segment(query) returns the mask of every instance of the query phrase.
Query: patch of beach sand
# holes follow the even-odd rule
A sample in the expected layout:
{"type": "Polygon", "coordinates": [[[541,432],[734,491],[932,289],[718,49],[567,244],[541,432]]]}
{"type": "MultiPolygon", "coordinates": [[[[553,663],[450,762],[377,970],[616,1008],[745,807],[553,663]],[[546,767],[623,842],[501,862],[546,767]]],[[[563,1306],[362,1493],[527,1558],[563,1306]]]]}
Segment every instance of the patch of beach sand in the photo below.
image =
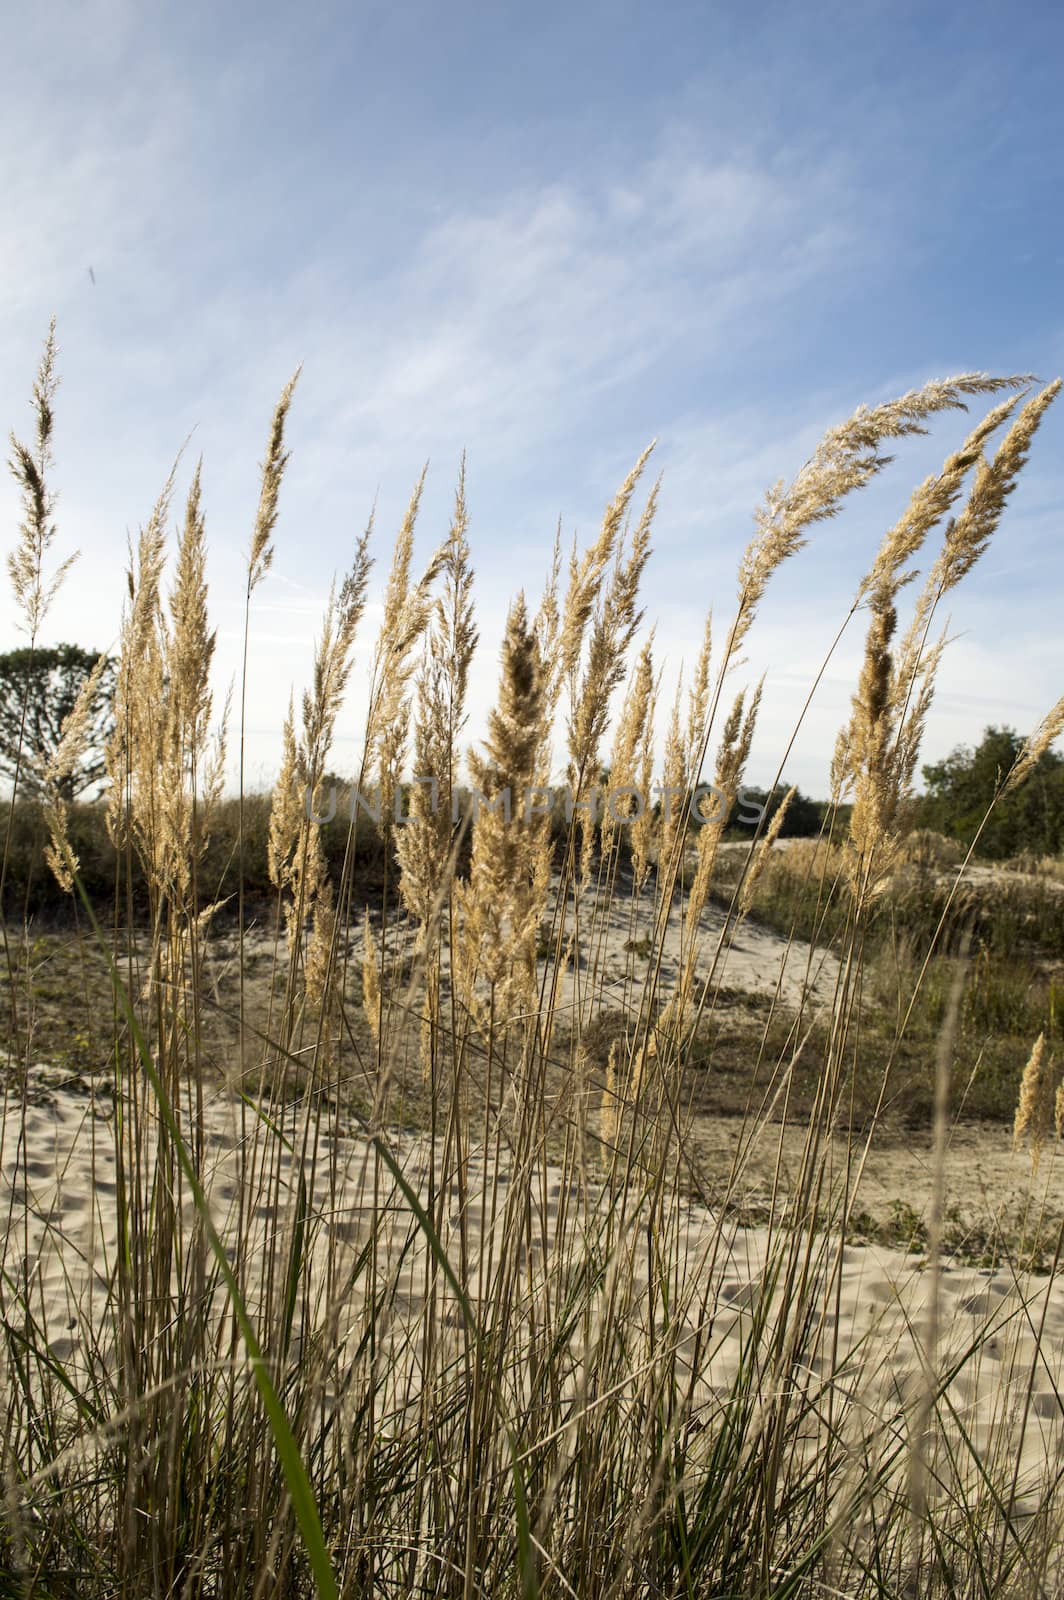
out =
{"type": "MultiPolygon", "coordinates": [[[[965,1227],[982,1236],[996,1233],[1000,1240],[1015,1239],[1018,1225],[1025,1218],[1033,1229],[1042,1215],[1057,1219],[1064,1210],[1064,1152],[1054,1139],[1047,1143],[1035,1173],[1026,1149],[1014,1150],[1010,1128],[994,1122],[956,1122],[948,1131],[943,1174],[943,1204],[952,1237],[961,1244],[965,1227]]],[[[933,1139],[930,1129],[891,1130],[880,1126],[868,1148],[858,1135],[835,1134],[826,1147],[829,1170],[837,1177],[861,1170],[856,1209],[885,1224],[900,1207],[914,1219],[928,1215],[935,1178],[933,1139]]],[[[762,1123],[755,1132],[738,1116],[694,1114],[687,1141],[697,1175],[704,1186],[726,1177],[738,1160],[742,1166],[736,1195],[751,1207],[767,1206],[778,1170],[780,1194],[786,1197],[790,1177],[799,1170],[806,1137],[805,1124],[762,1123]]]]}
{"type": "MultiPolygon", "coordinates": [[[[647,977],[655,977],[658,1000],[663,1004],[678,983],[693,939],[682,899],[676,894],[662,927],[657,927],[653,885],[634,895],[629,881],[619,881],[611,898],[588,892],[575,907],[571,897],[564,908],[562,947],[574,951],[557,981],[555,1004],[557,1017],[572,1024],[579,1009],[585,1022],[604,1010],[637,1013],[647,977]]],[[[738,923],[712,902],[704,908],[694,940],[696,1003],[706,982],[714,989],[736,990],[767,998],[777,996],[786,1007],[830,1005],[840,971],[834,955],[798,939],[789,941],[750,918],[738,923]]],[[[244,934],[245,1009],[264,1018],[268,1011],[275,948],[280,973],[287,967],[285,944],[263,929],[244,934]]],[[[220,1004],[229,992],[237,969],[237,943],[234,933],[219,931],[211,941],[208,972],[220,1004]]],[[[401,912],[390,917],[387,935],[388,971],[404,982],[416,940],[416,926],[401,912]]],[[[350,976],[361,973],[362,933],[358,917],[341,951],[341,963],[350,976]]],[[[557,944],[557,874],[544,921],[552,952],[557,944]]],[[[371,909],[370,924],[380,942],[380,915],[371,909]]],[[[445,948],[441,965],[445,983],[450,970],[449,952],[445,948]]],[[[542,957],[539,969],[541,981],[548,958],[542,957]]]]}
{"type": "MultiPolygon", "coordinates": [[[[901,1250],[836,1244],[821,1235],[810,1242],[815,1334],[800,1363],[785,1373],[766,1371],[762,1382],[796,1384],[827,1403],[828,1392],[844,1402],[839,1426],[853,1431],[853,1450],[898,1448],[902,1470],[915,1401],[926,1381],[933,1288],[938,1292],[937,1374],[947,1371],[983,1330],[980,1349],[962,1363],[948,1396],[978,1453],[1017,1465],[1021,1509],[1060,1461],[1064,1445],[1058,1389],[1064,1377],[1064,1282],[948,1263],[937,1278],[901,1250]]],[[[26,1110],[9,1098],[2,1127],[0,1201],[6,1222],[5,1298],[10,1316],[13,1282],[23,1282],[54,1355],[76,1379],[95,1340],[105,1351],[118,1242],[114,1107],[105,1096],[32,1085],[26,1110]]],[[[641,1222],[635,1197],[563,1184],[559,1169],[538,1169],[531,1179],[504,1168],[484,1184],[484,1162],[472,1151],[464,1194],[454,1174],[439,1175],[440,1153],[423,1136],[390,1134],[389,1143],[410,1187],[427,1202],[430,1167],[436,1166],[445,1247],[457,1273],[463,1236],[467,1284],[475,1310],[490,1300],[493,1263],[505,1238],[531,1214],[517,1313],[532,1305],[562,1257],[569,1272],[586,1260],[587,1237],[600,1237],[607,1205],[632,1229],[641,1222]]],[[[374,1154],[362,1134],[319,1128],[317,1169],[299,1160],[299,1111],[280,1113],[296,1148],[282,1153],[280,1194],[253,1205],[244,1278],[252,1315],[261,1316],[261,1263],[287,1239],[301,1169],[309,1183],[309,1293],[297,1318],[295,1355],[318,1329],[336,1346],[338,1372],[355,1347],[366,1308],[366,1271],[347,1277],[370,1233],[374,1154]]],[[[793,1303],[794,1284],[765,1279],[771,1236],[766,1227],[741,1227],[697,1205],[680,1201],[671,1330],[682,1363],[695,1362],[695,1419],[711,1428],[756,1337],[760,1305],[770,1329],[784,1295],[793,1303]]],[[[382,1380],[401,1406],[416,1404],[419,1341],[426,1328],[424,1295],[433,1260],[408,1204],[382,1168],[377,1291],[390,1284],[391,1363],[382,1380]]],[[[275,1143],[240,1101],[216,1092],[206,1100],[202,1174],[217,1229],[232,1255],[242,1126],[256,1131],[260,1149],[275,1143]]],[[[599,1310],[647,1332],[651,1315],[663,1332],[660,1303],[649,1291],[645,1248],[630,1253],[635,1275],[619,1284],[608,1269],[597,1296],[599,1310]]],[[[462,1312],[445,1282],[437,1277],[432,1311],[434,1339],[462,1339],[462,1312]]],[[[927,1186],[927,1152],[913,1149],[895,1173],[927,1186]]],[[[971,1160],[972,1149],[958,1142],[950,1161],[971,1160]]],[[[190,1225],[193,1206],[186,1195],[181,1206],[190,1225]]]]}
{"type": "MultiPolygon", "coordinates": [[[[559,986],[559,1008],[563,1013],[581,1002],[586,1015],[592,1007],[638,1010],[641,990],[653,962],[656,970],[658,996],[664,1001],[678,984],[693,938],[685,913],[685,902],[675,896],[663,927],[656,925],[654,896],[649,888],[634,896],[628,886],[620,886],[609,902],[596,904],[590,894],[577,922],[571,907],[566,909],[566,934],[577,927],[580,958],[568,967],[559,986]]],[[[838,962],[832,954],[800,940],[789,940],[748,918],[738,923],[712,902],[704,908],[693,940],[695,953],[695,1001],[707,981],[711,989],[735,989],[769,998],[775,995],[787,1006],[829,1004],[838,978],[838,962]]]]}

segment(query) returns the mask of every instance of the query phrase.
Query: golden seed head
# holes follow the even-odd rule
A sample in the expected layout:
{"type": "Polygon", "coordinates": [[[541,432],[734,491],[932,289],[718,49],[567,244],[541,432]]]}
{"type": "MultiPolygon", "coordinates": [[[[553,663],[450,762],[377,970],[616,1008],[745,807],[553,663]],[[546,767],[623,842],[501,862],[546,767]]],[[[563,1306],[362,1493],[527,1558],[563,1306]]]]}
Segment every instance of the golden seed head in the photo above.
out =
{"type": "Polygon", "coordinates": [[[1032,1161],[1032,1170],[1036,1171],[1046,1138],[1053,1124],[1055,1108],[1054,1087],[1050,1070],[1050,1063],[1045,1060],[1045,1037],[1043,1031],[1036,1039],[1024,1070],[1014,1122],[1013,1144],[1016,1149],[1024,1138],[1028,1140],[1032,1161]]]}
{"type": "Polygon", "coordinates": [[[248,594],[252,591],[266,574],[272,562],[273,554],[272,536],[277,522],[279,494],[289,456],[284,447],[285,427],[296,384],[300,375],[301,367],[285,385],[272,417],[265,458],[261,466],[260,498],[252,535],[248,564],[248,594]]]}

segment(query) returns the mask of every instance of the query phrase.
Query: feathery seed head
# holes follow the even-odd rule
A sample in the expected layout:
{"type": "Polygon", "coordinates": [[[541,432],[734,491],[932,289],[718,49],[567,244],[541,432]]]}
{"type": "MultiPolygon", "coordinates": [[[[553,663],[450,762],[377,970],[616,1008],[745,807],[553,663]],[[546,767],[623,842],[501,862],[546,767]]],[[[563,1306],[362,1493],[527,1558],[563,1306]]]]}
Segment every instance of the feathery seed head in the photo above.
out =
{"type": "MultiPolygon", "coordinates": [[[[637,763],[645,744],[648,719],[652,717],[654,682],[652,651],[654,635],[653,629],[640,653],[618,721],[610,761],[610,789],[638,787],[637,763]]],[[[604,855],[610,851],[616,826],[615,813],[619,806],[621,817],[631,817],[635,802],[633,796],[625,796],[603,811],[601,827],[602,850],[604,855]]]]}
{"type": "Polygon", "coordinates": [[[72,892],[79,862],[69,840],[68,829],[69,810],[63,791],[63,781],[73,773],[84,751],[92,706],[104,674],[110,663],[106,653],[99,657],[91,672],[84,680],[69,713],[62,726],[58,743],[43,767],[42,778],[43,807],[51,841],[45,850],[45,860],[64,892],[72,892]]]}
{"type": "MultiPolygon", "coordinates": [[[[570,580],[560,627],[559,673],[562,680],[572,679],[577,667],[586,630],[596,606],[606,568],[614,557],[628,508],[647,461],[654,447],[653,442],[641,455],[614,498],[607,507],[598,537],[578,563],[574,547],[570,562],[570,580]]],[[[649,529],[656,505],[658,489],[655,485],[637,530],[625,582],[636,587],[649,547],[649,529]]],[[[631,598],[634,604],[634,589],[631,598]]]]}
{"type": "Polygon", "coordinates": [[[1028,778],[1037,765],[1040,758],[1064,732],[1064,696],[1062,696],[1029,737],[1007,777],[1002,790],[1003,795],[1011,793],[1028,778]]]}
{"type": "Polygon", "coordinates": [[[286,889],[291,880],[291,862],[303,827],[303,813],[300,766],[295,735],[294,705],[291,696],[283,729],[281,769],[272,794],[268,839],[268,870],[271,881],[278,890],[286,889]]]}
{"type": "Polygon", "coordinates": [[[1025,379],[993,378],[983,374],[967,374],[935,382],[877,407],[859,406],[848,421],[828,431],[788,488],[780,482],[768,492],[764,506],[754,515],[758,530],[746,551],[739,568],[739,607],[729,642],[728,657],[736,651],[751,626],[754,614],[771,576],[778,566],[804,546],[808,527],[837,514],[845,497],[870,482],[892,459],[879,450],[884,440],[924,433],[927,418],[946,409],[965,409],[966,398],[1021,386],[1025,379]]]}
{"type": "Polygon", "coordinates": [[[17,608],[22,613],[21,629],[34,641],[69,568],[77,558],[77,552],[62,561],[50,579],[45,573],[45,560],[58,532],[53,520],[56,498],[48,486],[47,477],[53,463],[54,399],[59,381],[56,368],[55,320],[50,325],[33,390],[35,421],[35,448],[31,449],[11,434],[10,469],[19,486],[22,512],[16,549],[7,556],[8,571],[17,608]]]}
{"type": "Polygon", "coordinates": [[[525,798],[537,784],[543,739],[544,676],[535,631],[529,622],[522,592],[511,606],[504,639],[498,702],[489,717],[483,755],[471,751],[469,764],[475,790],[482,798],[474,822],[471,866],[468,884],[462,886],[459,898],[463,919],[461,966],[468,998],[477,972],[495,986],[505,981],[509,994],[527,996],[534,981],[536,940],[549,881],[543,865],[549,850],[549,818],[524,812],[525,798]]]}
{"type": "Polygon", "coordinates": [[[452,848],[452,805],[458,758],[457,741],[466,720],[465,707],[469,672],[478,639],[472,596],[473,575],[468,539],[468,516],[465,497],[465,461],[463,456],[452,523],[444,549],[444,588],[434,607],[432,633],[426,641],[417,682],[414,733],[415,775],[434,779],[435,791],[419,782],[411,787],[410,816],[397,842],[401,897],[419,921],[419,947],[427,941],[429,926],[442,901],[452,848]]]}
{"type": "Polygon", "coordinates": [[[272,535],[277,522],[279,493],[289,455],[284,448],[285,426],[295,388],[301,371],[300,366],[286,384],[273,414],[265,458],[261,466],[260,498],[250,548],[248,564],[248,591],[249,595],[265,575],[272,563],[273,553],[272,535]]]}
{"type": "Polygon", "coordinates": [[[363,985],[363,1003],[366,1015],[375,1043],[380,1044],[382,1017],[382,1002],[376,946],[367,908],[365,914],[364,927],[362,975],[363,985]]]}
{"type": "Polygon", "coordinates": [[[738,915],[740,919],[744,918],[752,907],[755,889],[767,863],[769,855],[778,838],[796,789],[793,785],[786,793],[773,815],[763,836],[756,846],[740,890],[738,905],[738,915]]]}
{"type": "Polygon", "coordinates": [[[1054,1087],[1049,1063],[1045,1059],[1045,1037],[1043,1031],[1036,1039],[1022,1077],[1019,1098],[1014,1120],[1013,1147],[1017,1149],[1024,1136],[1028,1139],[1032,1162],[1032,1172],[1036,1172],[1047,1135],[1053,1124],[1055,1108],[1054,1087]]]}

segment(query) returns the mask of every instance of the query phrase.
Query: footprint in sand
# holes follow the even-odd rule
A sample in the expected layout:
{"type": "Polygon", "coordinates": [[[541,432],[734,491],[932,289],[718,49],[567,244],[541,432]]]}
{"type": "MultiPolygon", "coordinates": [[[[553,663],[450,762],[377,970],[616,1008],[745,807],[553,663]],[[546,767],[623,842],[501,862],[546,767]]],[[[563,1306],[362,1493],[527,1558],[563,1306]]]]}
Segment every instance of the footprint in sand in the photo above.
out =
{"type": "Polygon", "coordinates": [[[987,1317],[997,1308],[997,1303],[994,1297],[989,1293],[970,1295],[960,1301],[958,1309],[975,1317],[987,1317]]]}
{"type": "Polygon", "coordinates": [[[755,1281],[746,1283],[725,1285],[721,1292],[721,1298],[730,1304],[739,1308],[753,1310],[759,1305],[762,1295],[761,1287],[755,1281]]]}

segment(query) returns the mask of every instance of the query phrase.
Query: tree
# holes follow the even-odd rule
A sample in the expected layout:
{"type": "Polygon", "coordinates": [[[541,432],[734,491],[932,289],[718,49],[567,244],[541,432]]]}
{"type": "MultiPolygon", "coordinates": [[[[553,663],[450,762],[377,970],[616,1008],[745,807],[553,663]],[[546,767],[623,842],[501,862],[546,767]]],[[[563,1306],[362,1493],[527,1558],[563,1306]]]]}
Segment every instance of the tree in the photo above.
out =
{"type": "MultiPolygon", "coordinates": [[[[51,649],[21,648],[0,655],[0,772],[13,781],[17,767],[19,792],[38,793],[40,786],[40,768],[56,749],[65,720],[99,656],[74,644],[61,644],[51,649]]],[[[115,676],[114,662],[108,662],[89,708],[84,754],[72,773],[58,784],[63,798],[71,801],[99,782],[104,774],[104,746],[111,729],[115,676]]]]}
{"type": "MultiPolygon", "coordinates": [[[[734,839],[751,837],[755,823],[752,807],[765,807],[765,827],[771,822],[790,786],[781,782],[770,793],[761,788],[744,786],[730,816],[726,831],[728,837],[734,839]]],[[[780,837],[810,837],[819,834],[822,825],[824,808],[822,803],[812,800],[796,788],[780,830],[780,837]]]]}
{"type": "MultiPolygon", "coordinates": [[[[958,746],[941,762],[922,767],[928,792],[918,804],[918,822],[969,844],[979,828],[1001,780],[1010,772],[1025,742],[1013,728],[989,726],[975,750],[958,746]]],[[[1042,754],[1025,783],[997,803],[979,839],[979,853],[1000,860],[1027,850],[1039,855],[1055,855],[1064,850],[1064,756],[1049,750],[1042,754]]]]}

